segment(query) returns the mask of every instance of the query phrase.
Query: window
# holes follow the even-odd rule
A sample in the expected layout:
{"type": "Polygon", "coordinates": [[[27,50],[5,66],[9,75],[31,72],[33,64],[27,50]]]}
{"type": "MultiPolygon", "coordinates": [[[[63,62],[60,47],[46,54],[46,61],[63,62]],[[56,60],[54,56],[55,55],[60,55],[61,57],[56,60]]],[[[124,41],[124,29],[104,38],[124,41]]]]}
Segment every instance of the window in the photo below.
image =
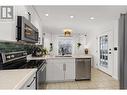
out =
{"type": "Polygon", "coordinates": [[[60,37],[58,41],[58,55],[72,55],[72,39],[69,37],[60,37]]]}

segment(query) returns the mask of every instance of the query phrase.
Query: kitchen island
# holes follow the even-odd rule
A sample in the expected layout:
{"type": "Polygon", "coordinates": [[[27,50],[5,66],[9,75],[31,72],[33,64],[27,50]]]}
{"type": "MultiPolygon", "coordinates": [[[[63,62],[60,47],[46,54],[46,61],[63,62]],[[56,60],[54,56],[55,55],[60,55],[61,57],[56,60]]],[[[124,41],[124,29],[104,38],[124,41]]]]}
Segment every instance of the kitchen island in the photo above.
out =
{"type": "Polygon", "coordinates": [[[0,70],[0,89],[9,89],[7,90],[12,89],[35,89],[36,82],[33,83],[32,87],[28,87],[29,83],[31,83],[31,79],[32,81],[34,77],[35,79],[36,71],[38,69],[16,69],[14,70],[0,70]]]}
{"type": "Polygon", "coordinates": [[[42,57],[33,57],[30,55],[28,55],[27,58],[27,60],[44,60],[42,59],[46,60],[47,65],[46,68],[46,81],[49,82],[58,82],[71,81],[75,81],[76,79],[77,72],[76,74],[77,66],[81,66],[80,67],[80,68],[77,69],[79,69],[82,68],[83,72],[82,70],[81,73],[84,72],[84,73],[82,74],[86,74],[85,72],[87,72],[89,73],[89,75],[90,76],[85,78],[85,76],[89,76],[88,75],[81,75],[83,76],[83,79],[90,79],[91,73],[91,72],[92,56],[90,55],[81,55],[65,56],[49,56],[49,55],[42,57]],[[79,59],[79,60],[83,59],[83,63],[80,62],[80,65],[78,65],[78,62],[76,60],[79,59]],[[83,68],[86,69],[87,70],[83,70],[83,68]]]}

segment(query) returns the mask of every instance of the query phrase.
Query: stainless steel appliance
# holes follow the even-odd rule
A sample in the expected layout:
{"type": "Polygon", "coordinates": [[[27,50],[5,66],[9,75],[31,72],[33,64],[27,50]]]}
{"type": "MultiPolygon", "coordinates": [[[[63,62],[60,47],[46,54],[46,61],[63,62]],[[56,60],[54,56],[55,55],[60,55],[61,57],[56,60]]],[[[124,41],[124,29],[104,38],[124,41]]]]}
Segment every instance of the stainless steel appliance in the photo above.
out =
{"type": "Polygon", "coordinates": [[[119,67],[120,71],[119,69],[120,73],[119,71],[120,86],[120,89],[127,89],[127,14],[121,14],[120,18],[119,19],[119,34],[118,39],[119,39],[118,43],[119,51],[119,61],[120,69],[119,67]]]}
{"type": "Polygon", "coordinates": [[[45,89],[46,85],[46,65],[45,63],[42,67],[41,65],[39,70],[38,68],[37,75],[37,82],[38,86],[37,84],[37,89],[45,89]]]}
{"type": "Polygon", "coordinates": [[[33,68],[37,68],[36,77],[36,89],[39,89],[40,88],[40,84],[41,82],[41,86],[43,90],[43,85],[45,84],[46,78],[46,61],[44,60],[34,60],[27,62],[26,55],[27,57],[27,53],[25,51],[21,51],[19,52],[14,52],[4,53],[0,53],[0,70],[16,69],[26,69],[33,68]]]}
{"type": "Polygon", "coordinates": [[[89,58],[76,58],[75,62],[76,60],[76,80],[82,80],[87,79],[91,79],[91,59],[89,58]]]}
{"type": "Polygon", "coordinates": [[[44,60],[31,60],[30,62],[29,60],[29,65],[26,67],[31,66],[33,66],[35,69],[37,67],[38,68],[36,73],[36,77],[37,77],[36,81],[37,85],[36,83],[36,89],[45,89],[46,83],[46,61],[44,60]],[[36,64],[36,65],[35,66],[35,64],[36,64]]]}
{"type": "Polygon", "coordinates": [[[17,40],[19,41],[20,40],[32,43],[37,43],[38,41],[38,37],[39,33],[38,35],[38,29],[28,20],[24,17],[22,16],[17,16],[17,40]]]}

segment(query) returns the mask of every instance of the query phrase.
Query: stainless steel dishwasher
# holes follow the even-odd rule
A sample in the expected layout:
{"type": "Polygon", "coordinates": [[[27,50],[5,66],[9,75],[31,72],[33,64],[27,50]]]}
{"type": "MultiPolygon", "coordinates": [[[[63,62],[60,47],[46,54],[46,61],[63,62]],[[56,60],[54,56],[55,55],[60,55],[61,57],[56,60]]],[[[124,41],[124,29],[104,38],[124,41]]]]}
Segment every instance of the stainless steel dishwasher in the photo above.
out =
{"type": "Polygon", "coordinates": [[[74,80],[82,80],[87,79],[91,79],[91,58],[77,58],[75,59],[76,63],[75,61],[76,65],[76,79],[74,80]]]}

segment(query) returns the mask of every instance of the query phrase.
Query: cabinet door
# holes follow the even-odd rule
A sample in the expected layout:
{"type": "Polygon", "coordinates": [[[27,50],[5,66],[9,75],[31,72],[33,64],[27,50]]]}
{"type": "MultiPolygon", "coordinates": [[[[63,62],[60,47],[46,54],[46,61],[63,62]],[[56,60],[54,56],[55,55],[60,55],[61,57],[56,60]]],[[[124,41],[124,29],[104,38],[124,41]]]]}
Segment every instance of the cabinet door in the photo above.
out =
{"type": "Polygon", "coordinates": [[[54,60],[53,63],[54,61],[53,65],[54,64],[53,68],[54,70],[53,80],[56,81],[64,81],[64,72],[63,68],[64,70],[63,66],[63,62],[60,61],[62,60],[54,60]]]}
{"type": "Polygon", "coordinates": [[[48,60],[47,61],[47,66],[46,77],[46,81],[52,82],[53,81],[64,81],[64,77],[63,64],[61,61],[62,60],[50,59],[48,60]]]}
{"type": "Polygon", "coordinates": [[[46,74],[46,81],[52,81],[54,77],[53,74],[54,76],[54,67],[53,60],[45,60],[47,61],[46,74]]]}
{"type": "Polygon", "coordinates": [[[75,60],[73,59],[66,59],[68,60],[65,59],[66,68],[65,73],[65,80],[75,80],[75,60]]]}

